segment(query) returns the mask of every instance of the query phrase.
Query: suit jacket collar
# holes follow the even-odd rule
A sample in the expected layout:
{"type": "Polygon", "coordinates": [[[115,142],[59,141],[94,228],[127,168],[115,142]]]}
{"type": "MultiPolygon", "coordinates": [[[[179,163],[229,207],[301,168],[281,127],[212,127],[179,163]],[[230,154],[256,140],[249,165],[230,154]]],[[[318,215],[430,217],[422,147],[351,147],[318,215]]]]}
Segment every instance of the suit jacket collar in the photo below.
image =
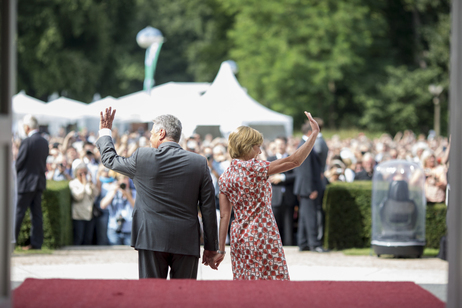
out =
{"type": "Polygon", "coordinates": [[[171,141],[172,142],[168,141],[170,142],[164,142],[161,144],[160,144],[158,148],[159,150],[164,147],[171,147],[182,148],[178,143],[171,141]]]}

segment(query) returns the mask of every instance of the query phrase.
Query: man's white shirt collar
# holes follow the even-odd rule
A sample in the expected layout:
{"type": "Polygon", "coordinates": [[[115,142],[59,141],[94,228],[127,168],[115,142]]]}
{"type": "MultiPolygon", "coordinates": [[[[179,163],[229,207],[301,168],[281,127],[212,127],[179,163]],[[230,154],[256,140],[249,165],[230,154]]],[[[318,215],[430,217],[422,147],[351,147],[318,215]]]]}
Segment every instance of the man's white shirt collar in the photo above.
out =
{"type": "Polygon", "coordinates": [[[39,130],[37,129],[35,129],[33,130],[28,133],[28,137],[30,137],[34,134],[39,132],[39,130]]]}

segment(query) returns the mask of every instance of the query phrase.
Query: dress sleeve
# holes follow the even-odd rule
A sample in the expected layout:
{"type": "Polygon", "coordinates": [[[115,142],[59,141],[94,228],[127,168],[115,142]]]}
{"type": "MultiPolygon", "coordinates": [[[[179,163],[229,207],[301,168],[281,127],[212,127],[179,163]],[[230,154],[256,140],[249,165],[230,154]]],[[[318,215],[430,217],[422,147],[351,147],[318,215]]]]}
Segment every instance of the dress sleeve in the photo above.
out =
{"type": "Polygon", "coordinates": [[[254,166],[254,167],[257,177],[260,177],[265,180],[268,179],[268,175],[269,167],[271,162],[262,160],[256,160],[254,166]]]}
{"type": "Polygon", "coordinates": [[[226,190],[226,186],[224,182],[225,175],[227,172],[225,171],[219,178],[218,180],[219,192],[227,196],[228,196],[228,194],[226,190]]]}

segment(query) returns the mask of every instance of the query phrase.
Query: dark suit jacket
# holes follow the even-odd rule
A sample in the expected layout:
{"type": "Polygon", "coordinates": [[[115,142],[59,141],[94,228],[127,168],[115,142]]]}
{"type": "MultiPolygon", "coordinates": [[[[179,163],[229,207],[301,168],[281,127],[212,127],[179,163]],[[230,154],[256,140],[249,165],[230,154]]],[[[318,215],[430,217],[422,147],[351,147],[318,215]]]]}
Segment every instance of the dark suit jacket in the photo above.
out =
{"type": "Polygon", "coordinates": [[[315,142],[313,149],[316,153],[319,159],[321,172],[325,172],[327,158],[329,149],[323,137],[318,135],[318,136],[315,142]]]}
{"type": "MultiPolygon", "coordinates": [[[[285,176],[285,181],[277,184],[272,184],[272,206],[283,206],[281,205],[290,206],[294,206],[296,202],[296,197],[293,192],[295,179],[295,174],[294,170],[290,170],[283,173],[285,176]],[[285,202],[283,205],[283,187],[285,191],[285,202]]],[[[272,161],[277,160],[277,156],[269,156],[267,161],[272,161]]]]}
{"type": "MultiPolygon", "coordinates": [[[[314,190],[321,194],[321,191],[320,164],[318,159],[314,150],[313,149],[305,160],[299,167],[294,169],[296,177],[294,187],[294,194],[301,197],[308,197],[314,190]]],[[[302,140],[299,145],[299,147],[303,145],[306,141],[302,140]]]]}
{"type": "Polygon", "coordinates": [[[38,191],[43,191],[46,187],[46,178],[45,174],[46,170],[46,160],[49,152],[48,141],[41,136],[39,132],[34,134],[26,138],[21,142],[18,153],[15,166],[16,166],[17,176],[17,187],[18,193],[24,193],[38,191]]]}
{"type": "Polygon", "coordinates": [[[218,247],[217,225],[214,190],[206,158],[183,149],[175,142],[162,143],[158,149],[152,148],[138,148],[130,158],[119,157],[116,153],[111,136],[102,136],[97,140],[96,144],[101,154],[101,160],[104,166],[130,177],[134,182],[137,192],[133,214],[131,244],[135,249],[139,249],[188,255],[200,256],[200,227],[198,219],[198,203],[201,210],[204,230],[204,249],[216,251],[218,247]]]}

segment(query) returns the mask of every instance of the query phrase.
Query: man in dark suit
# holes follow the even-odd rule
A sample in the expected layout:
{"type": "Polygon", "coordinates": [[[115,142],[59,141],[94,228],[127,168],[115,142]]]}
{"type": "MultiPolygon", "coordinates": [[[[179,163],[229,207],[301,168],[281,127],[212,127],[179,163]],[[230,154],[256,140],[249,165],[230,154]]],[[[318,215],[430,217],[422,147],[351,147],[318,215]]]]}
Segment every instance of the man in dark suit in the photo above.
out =
{"type": "MultiPolygon", "coordinates": [[[[321,242],[318,238],[317,209],[316,200],[321,189],[321,177],[320,164],[315,151],[312,151],[308,156],[301,166],[295,169],[296,179],[295,177],[294,193],[299,199],[298,232],[298,244],[300,251],[309,250],[319,252],[325,252],[326,250],[322,247],[321,242]]],[[[309,123],[305,123],[302,127],[303,136],[299,146],[303,145],[311,134],[312,130],[309,123]]]]}
{"type": "Polygon", "coordinates": [[[369,152],[367,152],[363,155],[362,160],[362,170],[356,173],[354,180],[355,181],[371,181],[373,177],[374,172],[376,163],[374,158],[372,154],[369,152]]]}
{"type": "MultiPolygon", "coordinates": [[[[293,245],[294,225],[294,209],[296,201],[296,197],[293,192],[294,187],[295,175],[294,170],[289,170],[289,171],[273,175],[269,178],[272,185],[272,209],[276,220],[283,245],[291,246],[293,245]]],[[[275,155],[268,157],[268,161],[272,161],[289,156],[286,151],[287,147],[287,139],[284,137],[279,137],[275,139],[276,151],[275,155]]]]}
{"type": "Polygon", "coordinates": [[[43,221],[41,203],[42,192],[46,187],[46,160],[49,152],[48,141],[40,135],[38,122],[36,118],[30,115],[26,115],[23,120],[23,126],[27,137],[21,142],[16,160],[17,186],[18,197],[16,207],[15,234],[16,240],[18,239],[22,222],[26,212],[27,208],[30,208],[32,227],[31,226],[30,244],[22,249],[41,249],[43,242],[43,221]]]}
{"type": "Polygon", "coordinates": [[[322,241],[324,236],[324,212],[322,206],[323,199],[327,181],[325,178],[324,173],[326,170],[326,163],[329,150],[327,144],[322,135],[322,131],[324,122],[321,118],[313,118],[318,124],[320,131],[317,136],[313,149],[316,153],[319,160],[321,173],[321,190],[316,200],[317,209],[318,239],[322,241]]]}
{"type": "Polygon", "coordinates": [[[197,278],[198,260],[200,256],[200,227],[198,217],[198,206],[202,213],[204,246],[203,263],[217,269],[212,259],[216,256],[218,247],[217,226],[214,189],[206,159],[202,156],[182,149],[178,142],[181,136],[181,122],[172,115],[163,115],[154,119],[150,138],[151,148],[140,148],[128,158],[117,156],[111,137],[111,130],[115,112],[108,108],[101,116],[99,138],[96,143],[101,155],[101,161],[105,167],[126,175],[132,179],[137,191],[137,196],[133,212],[131,246],[138,250],[139,258],[139,278],[167,278],[167,272],[170,267],[170,278],[197,278]]]}

